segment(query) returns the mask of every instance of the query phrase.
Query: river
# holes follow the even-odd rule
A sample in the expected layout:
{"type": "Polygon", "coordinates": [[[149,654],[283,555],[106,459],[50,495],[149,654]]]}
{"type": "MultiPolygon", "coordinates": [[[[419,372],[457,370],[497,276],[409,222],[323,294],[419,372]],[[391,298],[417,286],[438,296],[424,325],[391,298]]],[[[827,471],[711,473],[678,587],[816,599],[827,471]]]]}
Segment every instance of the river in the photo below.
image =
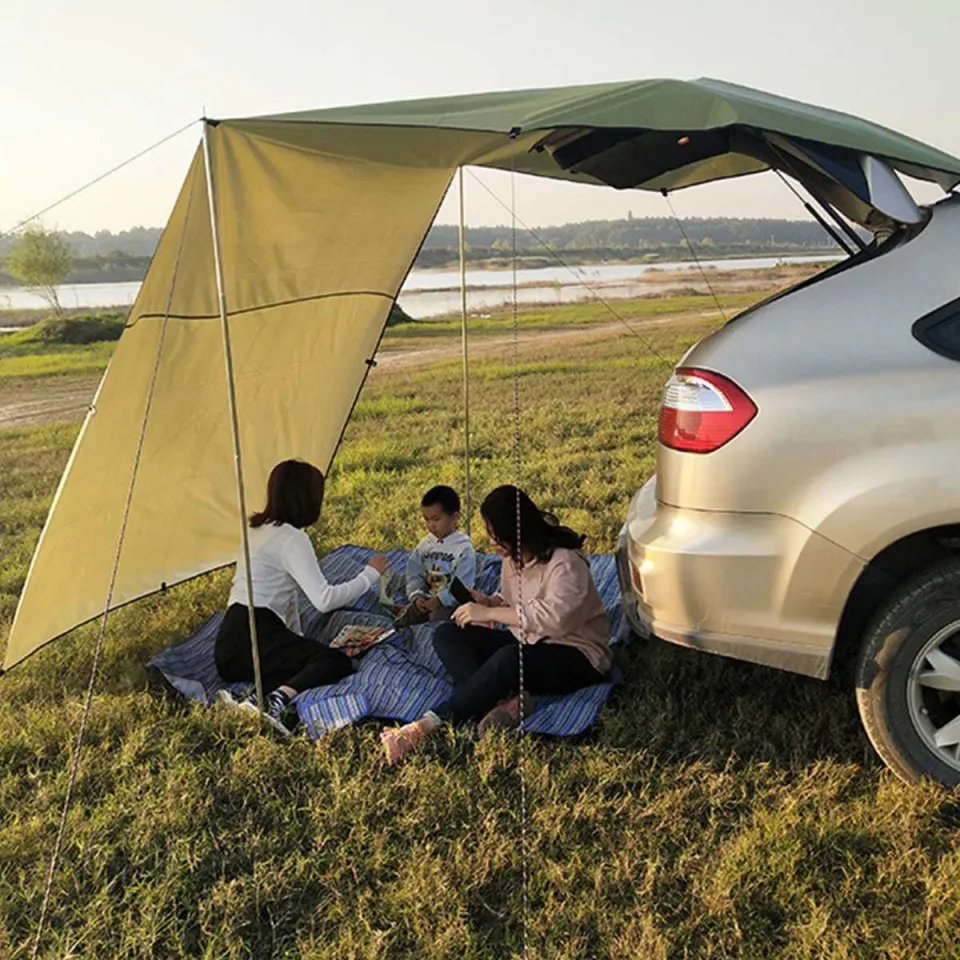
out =
{"type": "MultiPolygon", "coordinates": [[[[587,300],[600,296],[607,299],[642,296],[664,286],[643,277],[651,271],[680,273],[698,269],[693,262],[663,262],[644,264],[611,263],[566,267],[561,266],[519,269],[516,276],[518,302],[522,304],[544,303],[559,304],[587,300]]],[[[405,311],[415,318],[436,317],[460,312],[459,272],[454,269],[415,270],[408,275],[397,300],[405,311]]],[[[513,271],[509,269],[475,269],[467,269],[468,309],[472,314],[512,303],[513,271]]],[[[88,307],[131,306],[140,288],[140,282],[64,285],[57,288],[61,303],[67,308],[88,307]]],[[[748,258],[700,261],[703,267],[727,270],[762,269],[785,263],[817,262],[837,258],[827,254],[815,256],[748,258]]],[[[47,305],[41,297],[27,289],[0,286],[0,309],[28,309],[47,305]]]]}

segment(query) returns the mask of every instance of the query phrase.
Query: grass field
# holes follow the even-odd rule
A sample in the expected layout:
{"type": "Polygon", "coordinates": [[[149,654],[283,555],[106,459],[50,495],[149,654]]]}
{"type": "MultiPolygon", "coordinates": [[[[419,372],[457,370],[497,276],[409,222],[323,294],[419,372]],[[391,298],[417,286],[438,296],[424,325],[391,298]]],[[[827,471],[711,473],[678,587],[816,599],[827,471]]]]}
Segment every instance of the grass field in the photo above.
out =
{"type": "MultiPolygon", "coordinates": [[[[99,373],[105,368],[116,342],[96,341],[85,343],[72,343],[43,336],[44,327],[55,321],[42,321],[16,331],[0,334],[0,382],[28,378],[99,373]]],[[[71,326],[82,329],[94,324],[102,324],[98,317],[92,317],[88,314],[82,318],[69,321],[71,326]]],[[[118,314],[108,314],[111,321],[117,321],[118,314]]]]}
{"type": "MultiPolygon", "coordinates": [[[[319,741],[278,744],[233,716],[171,701],[149,689],[144,664],[151,654],[194,629],[226,599],[230,574],[221,572],[128,607],[113,615],[42,954],[45,958],[503,958],[523,956],[518,745],[504,736],[476,744],[452,734],[395,770],[381,762],[375,722],[319,741]]],[[[529,958],[944,958],[960,956],[960,803],[930,786],[906,788],[880,766],[861,732],[851,692],[838,682],[824,683],[654,643],[635,643],[625,652],[625,681],[588,735],[577,741],[527,740],[529,958]]],[[[523,482],[542,504],[588,534],[593,551],[611,550],[630,497],[654,468],[657,399],[671,362],[718,321],[702,297],[692,303],[617,304],[640,336],[612,328],[563,337],[574,308],[536,313],[521,348],[523,482]]],[[[435,481],[462,485],[458,362],[448,356],[436,362],[382,364],[374,370],[345,438],[315,541],[322,551],[344,542],[411,546],[419,537],[417,495],[435,481]]],[[[0,958],[29,956],[92,654],[92,630],[85,628],[39,652],[0,681],[0,958]]],[[[0,633],[6,634],[35,541],[79,424],[56,423],[0,432],[0,633]]],[[[477,332],[472,401],[475,488],[481,493],[513,476],[512,357],[508,318],[495,318],[477,332]]],[[[453,332],[436,326],[422,342],[453,348],[453,332]]],[[[415,336],[401,327],[384,341],[387,356],[415,336]]]]}

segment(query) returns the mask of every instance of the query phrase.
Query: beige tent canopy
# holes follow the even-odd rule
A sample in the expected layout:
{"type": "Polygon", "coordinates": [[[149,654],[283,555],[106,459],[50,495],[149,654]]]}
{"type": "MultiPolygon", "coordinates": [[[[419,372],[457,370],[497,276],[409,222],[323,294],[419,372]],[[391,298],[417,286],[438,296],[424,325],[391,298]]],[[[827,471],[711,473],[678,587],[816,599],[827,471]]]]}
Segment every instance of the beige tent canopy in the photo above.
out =
{"type": "Polygon", "coordinates": [[[241,523],[223,328],[232,344],[232,380],[246,500],[258,505],[267,475],[277,461],[296,456],[328,469],[381,337],[390,308],[458,166],[476,165],[623,188],[670,189],[777,167],[797,177],[861,224],[890,215],[890,205],[876,195],[877,171],[862,159],[951,188],[960,182],[960,160],[866,121],[716,81],[653,81],[492,94],[206,123],[207,154],[198,148],[130,318],[70,457],[34,557],[6,649],[4,669],[19,662],[45,643],[103,612],[108,598],[114,607],[235,560],[241,523]]]}

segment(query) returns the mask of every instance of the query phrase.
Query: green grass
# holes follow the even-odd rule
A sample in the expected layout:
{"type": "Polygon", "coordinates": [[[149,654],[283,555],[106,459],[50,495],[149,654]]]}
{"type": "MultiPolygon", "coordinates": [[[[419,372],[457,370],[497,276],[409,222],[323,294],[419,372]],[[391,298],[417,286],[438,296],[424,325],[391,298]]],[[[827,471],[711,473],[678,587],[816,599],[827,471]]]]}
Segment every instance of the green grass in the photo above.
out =
{"type": "MultiPolygon", "coordinates": [[[[108,340],[88,343],[48,342],[42,337],[44,325],[53,321],[43,321],[14,332],[0,335],[0,380],[15,380],[56,376],[102,373],[111,357],[116,342],[108,340]]],[[[525,336],[530,333],[616,323],[619,316],[628,324],[695,311],[717,317],[716,306],[712,298],[703,296],[676,297],[675,296],[618,301],[611,304],[616,316],[601,304],[576,304],[523,311],[522,328],[525,336]]],[[[408,347],[408,341],[416,341],[419,348],[448,345],[452,335],[459,335],[460,319],[442,318],[397,324],[386,331],[383,342],[383,351],[408,347]]],[[[471,336],[480,339],[498,334],[504,336],[512,333],[513,319],[511,312],[502,312],[487,316],[477,316],[470,319],[471,336]]],[[[721,294],[720,301],[728,314],[756,302],[760,293],[721,294]]],[[[100,321],[100,315],[84,316],[67,321],[75,325],[100,321]]],[[[361,403],[359,417],[380,415],[366,412],[370,407],[361,403]]],[[[115,320],[118,314],[102,314],[106,320],[115,320]]],[[[380,403],[392,403],[391,398],[380,403]]]]}
{"type": "Polygon", "coordinates": [[[85,332],[112,337],[116,335],[109,328],[116,325],[116,317],[112,314],[103,316],[87,316],[64,321],[46,320],[20,330],[0,335],[0,380],[5,380],[103,372],[116,344],[112,340],[94,340],[88,343],[68,342],[72,334],[78,341],[85,332]]]}
{"type": "MultiPolygon", "coordinates": [[[[617,323],[620,317],[628,322],[653,319],[694,312],[718,316],[716,304],[712,296],[705,294],[686,296],[651,296],[633,299],[611,299],[608,303],[588,302],[530,308],[521,308],[521,328],[523,332],[577,326],[617,323]]],[[[459,334],[461,321],[458,316],[420,320],[391,327],[384,341],[459,334]]],[[[511,333],[513,324],[512,309],[502,309],[489,314],[470,317],[469,325],[470,334],[495,333],[511,333]]],[[[728,316],[755,303],[765,294],[754,291],[738,293],[721,293],[718,299],[728,316]]]]}
{"type": "MultiPolygon", "coordinates": [[[[518,744],[502,736],[477,744],[449,734],[395,770],[381,762],[375,723],[363,724],[320,741],[279,744],[233,716],[170,700],[150,690],[143,665],[152,653],[192,630],[227,598],[226,570],[125,608],[112,616],[42,955],[46,958],[505,958],[522,956],[518,744]]],[[[636,643],[624,655],[625,680],[588,735],[574,742],[530,738],[526,745],[530,958],[956,958],[960,903],[960,804],[932,787],[906,788],[881,767],[864,740],[849,689],[655,643],[636,643]]],[[[544,505],[589,534],[593,550],[610,550],[631,495],[653,469],[657,398],[667,373],[632,336],[609,335],[563,341],[540,337],[521,346],[523,481],[544,505]]],[[[345,541],[409,546],[419,538],[418,495],[436,481],[462,486],[458,363],[383,366],[374,369],[332,475],[317,544],[323,550],[345,541]]],[[[46,647],[0,682],[0,957],[28,957],[66,782],[69,753],[91,664],[93,626],[46,647]]],[[[78,425],[0,431],[0,634],[5,633],[42,522],[78,425]]],[[[507,344],[478,359],[472,402],[476,490],[513,478],[511,346],[507,344]]],[[[645,329],[658,352],[671,361],[713,321],[690,318],[645,329]]]]}
{"type": "Polygon", "coordinates": [[[11,379],[56,376],[75,374],[88,374],[101,373],[105,368],[113,352],[114,344],[101,342],[87,345],[60,348],[56,353],[25,353],[13,356],[0,356],[0,379],[11,379]]]}

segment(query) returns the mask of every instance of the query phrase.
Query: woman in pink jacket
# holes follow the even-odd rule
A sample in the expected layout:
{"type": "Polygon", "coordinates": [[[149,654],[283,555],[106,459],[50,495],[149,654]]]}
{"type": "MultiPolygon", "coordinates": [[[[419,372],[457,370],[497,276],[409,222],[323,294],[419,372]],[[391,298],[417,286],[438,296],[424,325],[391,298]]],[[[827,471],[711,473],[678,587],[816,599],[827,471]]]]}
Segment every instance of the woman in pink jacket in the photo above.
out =
{"type": "Polygon", "coordinates": [[[413,750],[446,721],[458,725],[475,719],[480,735],[493,728],[513,729],[532,711],[534,694],[563,694],[604,681],[613,657],[608,641],[609,622],[587,562],[580,551],[585,538],[559,523],[555,517],[539,509],[525,492],[507,484],[492,491],[480,506],[485,526],[497,552],[503,557],[500,595],[488,596],[473,592],[474,601],[457,608],[452,621],[441,625],[434,635],[434,647],[454,682],[452,697],[413,723],[385,730],[381,736],[389,763],[394,763],[413,750]],[[520,653],[524,667],[524,698],[518,697],[520,653]]]}

